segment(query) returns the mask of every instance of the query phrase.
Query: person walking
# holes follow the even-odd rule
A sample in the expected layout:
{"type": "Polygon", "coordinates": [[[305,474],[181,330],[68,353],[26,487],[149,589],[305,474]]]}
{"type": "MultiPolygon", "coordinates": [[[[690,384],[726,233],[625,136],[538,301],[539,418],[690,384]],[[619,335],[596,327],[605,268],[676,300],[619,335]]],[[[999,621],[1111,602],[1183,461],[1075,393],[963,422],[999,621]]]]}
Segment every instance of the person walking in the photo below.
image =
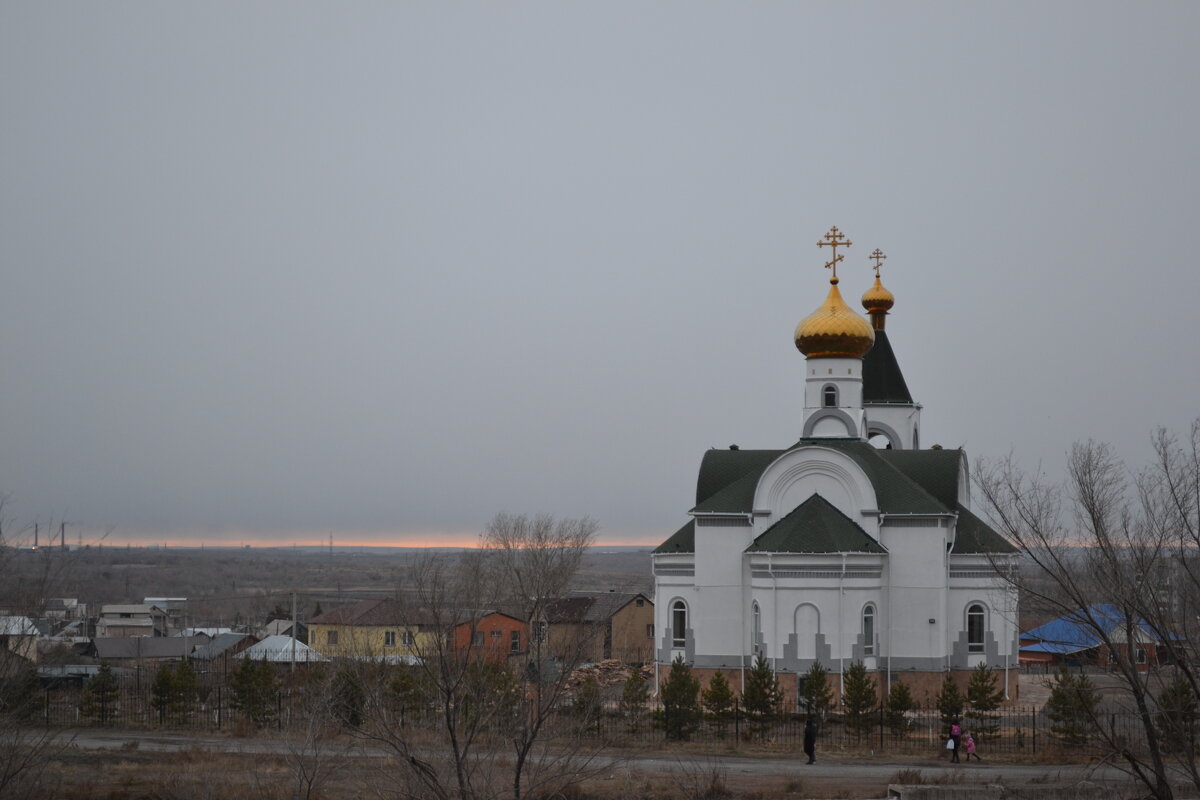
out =
{"type": "Polygon", "coordinates": [[[803,746],[803,751],[808,757],[807,765],[815,763],[815,748],[817,733],[817,726],[813,718],[809,717],[806,722],[804,729],[803,746]]]}
{"type": "Polygon", "coordinates": [[[967,756],[968,763],[973,755],[978,762],[982,760],[978,755],[976,751],[976,744],[972,732],[967,732],[965,740],[965,747],[967,756]]]}
{"type": "Polygon", "coordinates": [[[957,720],[953,720],[950,726],[949,733],[949,739],[952,744],[951,751],[952,752],[951,763],[960,763],[959,752],[962,730],[957,720]]]}

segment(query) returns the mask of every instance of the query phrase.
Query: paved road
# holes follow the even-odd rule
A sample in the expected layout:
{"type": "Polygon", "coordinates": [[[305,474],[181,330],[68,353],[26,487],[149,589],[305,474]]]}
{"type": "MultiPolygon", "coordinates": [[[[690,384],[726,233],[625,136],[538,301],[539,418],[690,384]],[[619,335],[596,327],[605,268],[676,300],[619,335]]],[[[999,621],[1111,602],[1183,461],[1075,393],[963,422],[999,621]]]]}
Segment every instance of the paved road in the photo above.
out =
{"type": "MultiPolygon", "coordinates": [[[[954,765],[945,761],[877,759],[865,761],[845,757],[820,759],[815,765],[808,765],[798,758],[786,756],[747,757],[688,752],[666,755],[657,752],[652,755],[637,754],[608,756],[614,768],[634,768],[647,771],[669,773],[689,764],[721,763],[731,777],[739,774],[778,778],[809,777],[835,778],[841,776],[885,782],[901,769],[918,769],[928,778],[951,772],[966,772],[972,782],[999,779],[1010,784],[1049,780],[1056,783],[1082,780],[1123,782],[1128,779],[1119,771],[1110,767],[1093,768],[1075,765],[1015,764],[978,763],[954,765]]],[[[274,737],[251,738],[126,730],[84,729],[73,734],[72,746],[84,750],[117,750],[135,745],[139,751],[168,752],[199,750],[215,752],[284,754],[290,750],[286,743],[274,737]]],[[[380,757],[388,754],[383,749],[361,746],[354,742],[354,756],[380,757]]]]}

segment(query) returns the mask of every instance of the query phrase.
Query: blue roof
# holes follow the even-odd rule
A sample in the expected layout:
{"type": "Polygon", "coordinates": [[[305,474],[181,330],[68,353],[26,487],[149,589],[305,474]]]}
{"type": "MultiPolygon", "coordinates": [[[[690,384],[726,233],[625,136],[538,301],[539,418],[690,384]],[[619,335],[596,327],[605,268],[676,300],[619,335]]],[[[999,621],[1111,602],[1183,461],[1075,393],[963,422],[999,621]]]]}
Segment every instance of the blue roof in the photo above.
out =
{"type": "MultiPolygon", "coordinates": [[[[1063,655],[1098,647],[1102,642],[1098,627],[1107,635],[1124,623],[1124,615],[1118,607],[1112,604],[1093,604],[1021,634],[1021,639],[1037,639],[1037,643],[1020,647],[1024,652],[1044,652],[1063,655]]],[[[1136,624],[1146,634],[1152,638],[1157,638],[1146,622],[1139,619],[1136,624]]]]}

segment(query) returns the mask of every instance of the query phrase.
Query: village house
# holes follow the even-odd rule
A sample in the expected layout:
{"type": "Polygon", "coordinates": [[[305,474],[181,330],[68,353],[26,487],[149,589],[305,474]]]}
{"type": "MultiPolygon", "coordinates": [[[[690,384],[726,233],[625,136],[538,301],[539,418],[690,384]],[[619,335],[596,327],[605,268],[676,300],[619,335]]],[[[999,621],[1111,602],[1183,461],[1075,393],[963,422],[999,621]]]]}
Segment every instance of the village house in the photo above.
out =
{"type": "Polygon", "coordinates": [[[1161,642],[1144,620],[1138,620],[1129,625],[1120,609],[1111,604],[1093,604],[1020,634],[1020,662],[1023,666],[1042,665],[1046,667],[1069,666],[1093,666],[1106,668],[1115,661],[1116,654],[1112,654],[1104,636],[1122,656],[1132,655],[1132,661],[1140,671],[1146,671],[1160,663],[1158,648],[1161,642]],[[1132,644],[1127,633],[1132,629],[1132,644]]]}
{"type": "Polygon", "coordinates": [[[524,653],[528,645],[527,623],[518,618],[499,611],[489,611],[475,620],[461,623],[454,628],[454,642],[455,652],[464,655],[477,657],[491,663],[503,663],[513,656],[524,653]]]}
{"type": "Polygon", "coordinates": [[[573,592],[549,605],[545,615],[547,639],[551,653],[571,656],[570,660],[594,663],[604,660],[615,659],[631,664],[641,664],[653,661],[654,645],[654,604],[645,594],[610,592],[573,592]]]}
{"type": "Polygon", "coordinates": [[[30,618],[25,616],[0,616],[0,652],[13,655],[31,663],[36,663],[38,654],[37,647],[38,629],[30,618]]]}
{"type": "Polygon", "coordinates": [[[332,658],[362,658],[404,662],[412,661],[428,643],[426,637],[434,635],[415,613],[391,598],[375,598],[361,601],[355,604],[336,608],[315,617],[309,621],[309,645],[325,656],[332,658]]]}
{"type": "Polygon", "coordinates": [[[156,606],[148,604],[110,604],[102,606],[97,625],[97,638],[134,637],[164,637],[168,635],[168,617],[164,610],[156,606]]]}

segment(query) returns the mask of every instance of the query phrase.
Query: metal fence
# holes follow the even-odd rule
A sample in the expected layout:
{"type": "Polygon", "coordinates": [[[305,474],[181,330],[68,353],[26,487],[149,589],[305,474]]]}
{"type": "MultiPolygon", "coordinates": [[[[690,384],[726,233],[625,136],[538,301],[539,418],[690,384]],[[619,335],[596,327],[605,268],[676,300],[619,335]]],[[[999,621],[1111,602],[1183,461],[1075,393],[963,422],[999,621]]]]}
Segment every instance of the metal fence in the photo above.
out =
{"type": "MultiPolygon", "coordinates": [[[[598,739],[619,747],[659,746],[685,741],[692,745],[719,750],[743,747],[798,752],[803,741],[805,717],[791,716],[766,720],[752,718],[737,706],[723,719],[698,716],[681,725],[672,723],[662,707],[647,708],[632,718],[611,708],[596,716],[582,717],[565,708],[548,725],[554,735],[598,739]]],[[[74,727],[103,726],[130,728],[205,731],[242,730],[251,727],[244,712],[236,707],[228,686],[202,686],[198,697],[183,709],[155,705],[153,694],[146,687],[122,686],[112,700],[102,706],[86,702],[78,688],[44,690],[37,721],[52,725],[74,727]]],[[[857,752],[948,757],[945,746],[949,733],[938,710],[930,708],[908,711],[901,721],[888,718],[882,706],[856,724],[836,713],[820,722],[817,747],[826,752],[857,752]]],[[[1052,731],[1052,723],[1041,710],[1031,707],[1007,707],[985,716],[972,716],[969,710],[960,721],[964,733],[973,732],[979,756],[1013,757],[1065,750],[1085,751],[1098,740],[1070,741],[1052,731]]],[[[312,709],[301,686],[277,690],[264,700],[263,728],[285,731],[308,725],[312,709]]],[[[1136,745],[1142,738],[1136,715],[1114,712],[1101,721],[1109,733],[1136,745]]],[[[407,724],[437,726],[438,714],[411,714],[407,724]]]]}

